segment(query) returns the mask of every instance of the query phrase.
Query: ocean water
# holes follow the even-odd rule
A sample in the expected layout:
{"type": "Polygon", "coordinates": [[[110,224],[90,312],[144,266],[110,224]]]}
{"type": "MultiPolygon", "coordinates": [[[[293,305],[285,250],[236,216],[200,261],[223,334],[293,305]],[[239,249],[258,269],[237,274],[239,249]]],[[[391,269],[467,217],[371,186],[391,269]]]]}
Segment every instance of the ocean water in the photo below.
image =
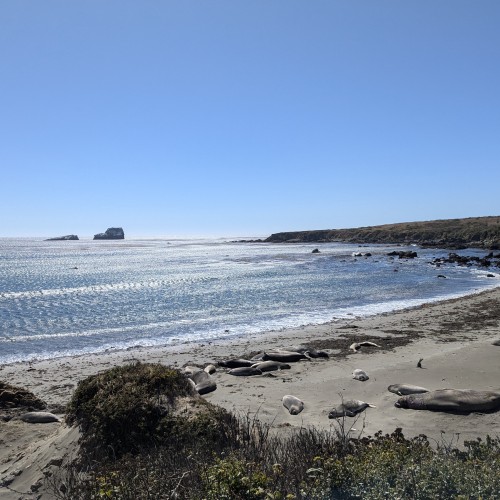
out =
{"type": "MultiPolygon", "coordinates": [[[[227,338],[309,324],[315,324],[390,311],[433,301],[465,295],[500,285],[500,276],[487,278],[488,270],[448,266],[437,269],[428,263],[432,258],[447,255],[447,251],[417,249],[418,258],[411,260],[394,259],[385,255],[396,247],[375,245],[362,247],[346,244],[286,244],[232,243],[227,240],[144,240],[47,242],[39,239],[16,239],[0,238],[0,364],[140,346],[149,346],[227,338]],[[353,258],[352,253],[372,252],[372,257],[353,258]],[[445,274],[447,279],[436,278],[438,274],[445,274]],[[317,246],[320,254],[311,254],[317,246]]],[[[484,251],[467,250],[464,254],[486,255],[484,251]]]]}

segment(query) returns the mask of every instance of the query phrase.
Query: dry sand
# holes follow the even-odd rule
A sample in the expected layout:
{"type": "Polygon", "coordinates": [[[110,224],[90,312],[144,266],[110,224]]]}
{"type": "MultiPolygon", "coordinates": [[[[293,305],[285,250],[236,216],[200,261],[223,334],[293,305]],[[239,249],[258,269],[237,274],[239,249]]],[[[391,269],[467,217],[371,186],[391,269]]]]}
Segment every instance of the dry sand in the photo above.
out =
{"type": "MultiPolygon", "coordinates": [[[[202,366],[232,357],[247,357],[259,351],[303,345],[326,349],[331,358],[293,363],[290,369],[254,377],[233,377],[221,368],[214,375],[218,389],[204,398],[241,414],[257,415],[260,420],[270,423],[277,430],[303,426],[315,426],[328,430],[334,423],[328,419],[328,411],[343,399],[358,399],[377,406],[366,410],[355,423],[356,434],[373,435],[376,431],[391,432],[399,426],[408,437],[423,433],[436,440],[441,439],[443,430],[446,441],[454,439],[458,442],[479,437],[500,435],[500,412],[460,415],[437,412],[397,409],[394,404],[398,397],[387,390],[388,385],[398,383],[420,385],[432,390],[442,388],[500,390],[500,346],[493,346],[492,341],[500,338],[500,287],[477,295],[425,305],[412,309],[360,319],[354,317],[350,320],[275,332],[231,340],[153,348],[137,348],[119,352],[0,366],[0,380],[26,388],[45,401],[54,412],[62,412],[79,380],[105,369],[136,360],[162,363],[178,367],[195,364],[202,366]],[[305,410],[297,416],[291,416],[282,405],[282,396],[292,394],[305,401],[305,410]],[[349,344],[361,340],[372,340],[381,348],[367,348],[355,353],[349,350],[349,344]],[[363,382],[352,379],[352,371],[357,368],[365,370],[371,379],[363,382]],[[416,363],[422,358],[422,369],[416,363]]],[[[0,423],[0,484],[6,476],[10,485],[0,487],[0,498],[37,498],[37,483],[69,458],[64,455],[73,453],[78,433],[62,424],[29,424],[16,420],[0,423]]]]}

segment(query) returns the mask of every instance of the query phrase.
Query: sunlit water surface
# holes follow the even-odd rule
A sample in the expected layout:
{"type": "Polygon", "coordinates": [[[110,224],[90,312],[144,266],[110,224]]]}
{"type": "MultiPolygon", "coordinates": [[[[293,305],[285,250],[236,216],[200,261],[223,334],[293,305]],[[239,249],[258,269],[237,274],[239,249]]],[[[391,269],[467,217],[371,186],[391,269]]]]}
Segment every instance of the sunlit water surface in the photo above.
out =
{"type": "MultiPolygon", "coordinates": [[[[492,271],[452,266],[437,269],[428,263],[433,257],[447,255],[447,251],[415,249],[419,257],[412,260],[393,259],[385,255],[396,247],[337,244],[286,244],[232,243],[225,240],[146,240],[49,242],[38,239],[0,239],[0,363],[125,348],[138,345],[149,346],[196,340],[206,340],[260,332],[373,314],[417,305],[426,302],[464,295],[499,285],[500,277],[486,277],[492,271]],[[371,257],[353,258],[353,252],[373,253],[371,257]],[[447,279],[437,278],[437,274],[445,274],[447,279]],[[311,253],[317,246],[320,254],[311,253]]],[[[485,255],[485,251],[469,250],[460,253],[485,255]]]]}

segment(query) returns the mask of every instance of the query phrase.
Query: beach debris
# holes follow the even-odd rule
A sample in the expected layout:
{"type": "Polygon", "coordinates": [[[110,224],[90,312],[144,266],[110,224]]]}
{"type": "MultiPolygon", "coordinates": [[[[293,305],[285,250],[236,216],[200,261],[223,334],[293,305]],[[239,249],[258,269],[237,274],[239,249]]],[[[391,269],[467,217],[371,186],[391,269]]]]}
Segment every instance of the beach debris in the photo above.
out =
{"type": "Polygon", "coordinates": [[[13,386],[4,382],[0,381],[0,409],[17,408],[24,408],[33,410],[34,409],[41,410],[46,408],[46,403],[27,390],[16,386],[13,386]]]}
{"type": "Polygon", "coordinates": [[[369,379],[369,377],[366,372],[360,369],[355,369],[352,374],[353,375],[353,379],[361,381],[365,381],[369,379]]]}
{"type": "Polygon", "coordinates": [[[372,408],[376,408],[376,406],[359,400],[347,400],[349,401],[344,401],[340,404],[334,407],[328,414],[328,418],[332,419],[346,416],[353,417],[357,414],[362,412],[368,407],[372,408]]]}
{"type": "Polygon", "coordinates": [[[302,412],[304,408],[304,404],[301,400],[294,396],[290,395],[286,395],[282,397],[283,406],[288,410],[291,415],[297,415],[302,412]]]}
{"type": "Polygon", "coordinates": [[[372,342],[366,341],[362,341],[364,342],[356,342],[352,344],[351,344],[349,348],[354,352],[360,351],[359,350],[363,347],[380,347],[379,345],[372,342]]]}

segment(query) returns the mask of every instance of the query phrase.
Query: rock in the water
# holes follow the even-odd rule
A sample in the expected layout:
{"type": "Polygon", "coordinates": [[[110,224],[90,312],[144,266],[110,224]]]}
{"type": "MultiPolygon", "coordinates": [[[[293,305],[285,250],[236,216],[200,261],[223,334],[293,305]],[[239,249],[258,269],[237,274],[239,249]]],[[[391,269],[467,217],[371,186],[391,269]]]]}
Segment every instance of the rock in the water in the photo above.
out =
{"type": "Polygon", "coordinates": [[[393,251],[389,253],[386,255],[391,256],[398,256],[400,260],[401,259],[412,259],[417,257],[417,253],[413,251],[393,251]]]}
{"type": "Polygon", "coordinates": [[[79,240],[79,237],[76,235],[71,234],[73,235],[68,235],[57,237],[49,238],[44,241],[64,241],[75,240],[79,240]]]}
{"type": "Polygon", "coordinates": [[[124,233],[123,228],[119,227],[117,228],[108,228],[105,233],[99,233],[95,235],[93,239],[96,240],[107,240],[124,239],[124,233]]]}

